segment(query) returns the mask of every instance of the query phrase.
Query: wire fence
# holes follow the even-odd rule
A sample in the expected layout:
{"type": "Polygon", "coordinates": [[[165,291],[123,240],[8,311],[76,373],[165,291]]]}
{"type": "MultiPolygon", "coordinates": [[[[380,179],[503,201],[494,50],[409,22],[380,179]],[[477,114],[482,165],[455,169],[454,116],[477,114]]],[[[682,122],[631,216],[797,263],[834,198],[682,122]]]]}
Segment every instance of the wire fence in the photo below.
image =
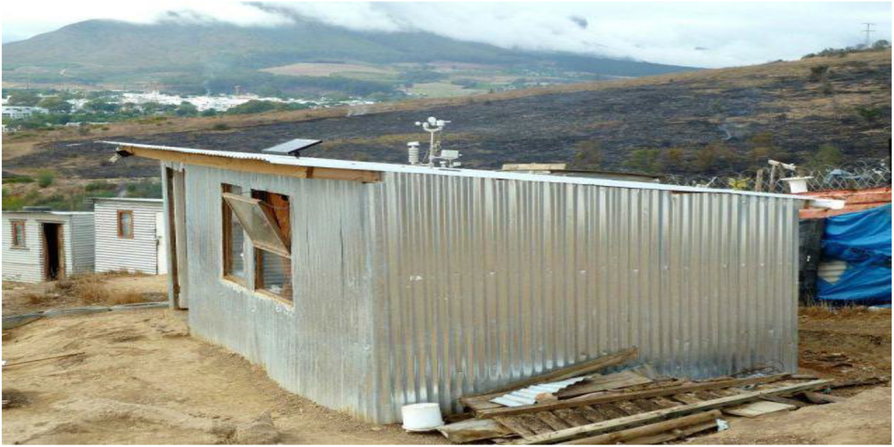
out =
{"type": "Polygon", "coordinates": [[[768,166],[749,173],[742,173],[736,176],[705,176],[665,175],[663,182],[669,184],[709,188],[743,190],[778,193],[792,193],[791,179],[801,179],[806,185],[808,191],[855,190],[890,187],[892,183],[891,160],[887,158],[878,160],[862,161],[836,167],[810,168],[797,167],[794,171],[780,166],[774,167],[768,166]]]}

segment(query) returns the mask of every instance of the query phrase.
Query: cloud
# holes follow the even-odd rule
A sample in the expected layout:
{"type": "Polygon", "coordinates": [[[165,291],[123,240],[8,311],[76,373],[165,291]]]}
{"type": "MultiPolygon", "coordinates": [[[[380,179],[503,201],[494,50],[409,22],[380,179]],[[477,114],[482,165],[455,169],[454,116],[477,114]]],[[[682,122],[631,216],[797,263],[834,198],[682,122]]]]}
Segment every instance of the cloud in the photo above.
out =
{"type": "Polygon", "coordinates": [[[229,1],[167,0],[148,2],[117,2],[87,0],[49,5],[46,0],[33,0],[28,2],[3,2],[4,41],[10,35],[28,36],[76,21],[92,18],[118,19],[142,23],[172,19],[195,23],[221,21],[244,26],[281,26],[306,18],[356,30],[377,32],[426,31],[455,39],[487,43],[506,48],[571,52],[612,57],[625,57],[662,63],[710,67],[718,67],[759,63],[780,59],[792,59],[826,48],[852,45],[863,42],[862,22],[876,22],[875,38],[891,39],[891,3],[827,2],[702,2],[698,3],[674,2],[543,2],[539,3],[481,2],[472,3],[378,2],[273,2],[253,3],[229,1]]]}

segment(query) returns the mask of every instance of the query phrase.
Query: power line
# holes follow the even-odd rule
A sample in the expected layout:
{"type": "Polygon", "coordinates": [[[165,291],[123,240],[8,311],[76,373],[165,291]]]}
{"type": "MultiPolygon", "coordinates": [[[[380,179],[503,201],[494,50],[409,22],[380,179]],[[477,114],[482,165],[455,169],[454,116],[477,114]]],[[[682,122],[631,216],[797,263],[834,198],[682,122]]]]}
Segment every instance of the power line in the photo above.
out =
{"type": "Polygon", "coordinates": [[[874,23],[870,23],[864,22],[863,25],[866,25],[866,29],[862,31],[866,34],[865,46],[870,48],[870,34],[876,31],[871,28],[876,24],[874,23]]]}

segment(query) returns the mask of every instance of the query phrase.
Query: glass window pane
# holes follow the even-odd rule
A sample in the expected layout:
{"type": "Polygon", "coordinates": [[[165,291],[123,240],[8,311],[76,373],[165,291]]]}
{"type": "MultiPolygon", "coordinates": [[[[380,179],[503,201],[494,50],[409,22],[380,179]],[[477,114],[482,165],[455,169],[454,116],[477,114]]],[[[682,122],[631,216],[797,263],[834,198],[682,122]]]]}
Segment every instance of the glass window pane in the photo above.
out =
{"type": "Polygon", "coordinates": [[[289,243],[281,233],[276,223],[271,221],[270,216],[272,211],[262,208],[268,206],[257,200],[225,193],[224,197],[237,217],[246,233],[255,246],[284,256],[290,256],[289,243]]]}
{"type": "Polygon", "coordinates": [[[289,301],[293,300],[291,282],[291,263],[289,258],[283,257],[263,250],[259,250],[259,260],[261,264],[260,271],[261,275],[259,287],[263,290],[281,297],[289,301]]]}
{"type": "Polygon", "coordinates": [[[246,278],[245,264],[244,235],[243,228],[234,214],[230,220],[230,251],[229,253],[231,257],[229,266],[230,268],[229,274],[242,279],[246,278]]]}
{"type": "Polygon", "coordinates": [[[126,238],[131,238],[133,235],[133,217],[131,212],[122,212],[119,214],[120,236],[126,238]]]}

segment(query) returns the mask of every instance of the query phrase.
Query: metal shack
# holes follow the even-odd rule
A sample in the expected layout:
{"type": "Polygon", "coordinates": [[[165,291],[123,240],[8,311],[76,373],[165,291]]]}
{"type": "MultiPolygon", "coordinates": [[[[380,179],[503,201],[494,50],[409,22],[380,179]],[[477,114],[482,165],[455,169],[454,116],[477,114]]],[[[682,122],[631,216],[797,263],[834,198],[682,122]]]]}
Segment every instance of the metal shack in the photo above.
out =
{"type": "Polygon", "coordinates": [[[187,310],[191,333],[239,353],[263,367],[283,388],[379,424],[399,420],[402,404],[437,401],[446,412],[459,410],[457,398],[635,345],[658,372],[695,377],[715,376],[765,364],[794,373],[797,359],[798,211],[810,198],[571,177],[358,162],[109,142],[118,145],[118,153],[161,160],[171,239],[171,304],[187,310]]]}
{"type": "Polygon", "coordinates": [[[96,258],[96,272],[118,271],[123,270],[148,274],[167,274],[167,248],[165,244],[165,224],[162,199],[130,198],[94,198],[95,228],[96,242],[95,246],[96,258]]]}
{"type": "Polygon", "coordinates": [[[2,280],[26,282],[33,283],[56,280],[70,275],[94,272],[94,212],[76,212],[52,211],[47,208],[32,207],[23,211],[4,211],[2,222],[2,280]]]}

